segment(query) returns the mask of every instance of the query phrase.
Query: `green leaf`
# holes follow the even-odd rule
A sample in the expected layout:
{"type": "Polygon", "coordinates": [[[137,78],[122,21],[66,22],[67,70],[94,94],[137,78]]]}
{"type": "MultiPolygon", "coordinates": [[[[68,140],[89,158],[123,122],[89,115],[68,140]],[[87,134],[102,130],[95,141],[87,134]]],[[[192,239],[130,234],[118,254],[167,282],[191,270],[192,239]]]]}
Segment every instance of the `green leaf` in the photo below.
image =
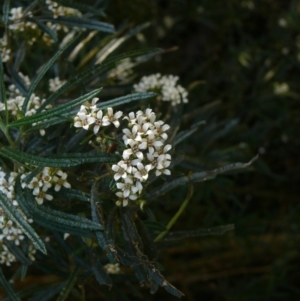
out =
{"type": "Polygon", "coordinates": [[[19,163],[24,164],[31,164],[35,166],[42,167],[55,167],[59,168],[66,167],[71,167],[79,165],[86,163],[112,163],[116,162],[119,158],[117,155],[108,153],[97,153],[93,152],[85,153],[70,153],[57,155],[53,156],[43,157],[32,155],[18,150],[10,147],[2,147],[0,150],[0,154],[7,158],[19,163]]]}
{"type": "Polygon", "coordinates": [[[69,230],[74,230],[73,232],[78,229],[81,230],[88,230],[92,231],[97,230],[101,230],[104,228],[100,225],[86,218],[66,213],[48,208],[42,205],[37,205],[30,189],[25,189],[26,193],[26,199],[30,208],[31,213],[34,220],[38,220],[50,225],[50,226],[57,227],[59,232],[65,232],[58,228],[63,228],[69,230]]]}
{"type": "Polygon", "coordinates": [[[192,135],[198,130],[199,126],[204,124],[207,122],[203,121],[200,121],[196,123],[192,125],[193,126],[189,129],[178,133],[178,134],[175,138],[174,143],[173,141],[173,146],[175,146],[186,139],[192,135]]]}
{"type": "MultiPolygon", "coordinates": [[[[82,103],[91,99],[95,97],[102,89],[102,88],[95,90],[67,103],[61,105],[43,112],[38,113],[34,115],[25,117],[15,121],[9,124],[8,127],[17,127],[26,125],[30,125],[37,122],[44,121],[47,119],[54,117],[60,116],[64,114],[69,113],[72,109],[76,107],[82,103]]],[[[61,120],[65,121],[65,118],[61,120]]]]}
{"type": "Polygon", "coordinates": [[[31,226],[29,225],[23,217],[12,204],[4,194],[0,191],[0,195],[1,207],[7,217],[13,221],[22,231],[32,242],[36,249],[40,250],[42,253],[46,254],[47,252],[45,247],[42,241],[31,226]]]}
{"type": "Polygon", "coordinates": [[[56,18],[54,18],[46,16],[42,16],[37,18],[41,21],[62,24],[73,27],[77,27],[87,29],[94,30],[98,30],[99,32],[114,33],[115,33],[115,30],[113,25],[105,22],[101,22],[96,20],[90,19],[86,19],[79,17],[66,17],[60,16],[56,18]]]}
{"type": "Polygon", "coordinates": [[[41,30],[45,33],[48,34],[56,43],[58,40],[58,38],[55,31],[48,27],[47,25],[35,18],[30,18],[28,17],[25,19],[31,22],[36,23],[41,30]]]}
{"type": "Polygon", "coordinates": [[[38,112],[45,108],[49,104],[53,103],[59,96],[77,85],[77,84],[86,80],[90,77],[96,75],[99,77],[109,71],[115,68],[117,63],[121,61],[126,58],[130,58],[137,57],[141,55],[149,54],[153,54],[157,53],[162,50],[157,48],[153,48],[151,49],[137,50],[126,53],[110,58],[106,60],[102,63],[94,66],[85,71],[82,72],[76,75],[68,81],[56,91],[48,98],[46,100],[41,106],[38,110],[38,112]]]}
{"type": "Polygon", "coordinates": [[[97,107],[100,109],[104,109],[110,107],[119,106],[117,105],[122,105],[136,101],[142,100],[145,99],[152,98],[157,96],[157,94],[153,92],[138,92],[140,93],[136,93],[120,97],[112,100],[97,104],[97,107]]]}
{"type": "Polygon", "coordinates": [[[98,9],[85,3],[84,4],[77,1],[71,0],[57,0],[55,1],[65,6],[77,9],[81,11],[84,11],[89,12],[95,15],[105,16],[104,10],[98,9]]]}
{"type": "Polygon", "coordinates": [[[106,58],[116,49],[123,43],[130,38],[134,36],[140,32],[142,30],[150,26],[151,24],[152,23],[148,22],[141,25],[139,25],[133,28],[125,35],[118,38],[114,38],[98,52],[96,58],[96,64],[102,63],[105,58],[106,58]]]}
{"type": "MultiPolygon", "coordinates": [[[[112,250],[114,247],[114,242],[110,239],[108,239],[106,232],[107,231],[96,231],[96,236],[99,246],[106,252],[110,262],[114,263],[115,262],[114,257],[114,253],[113,255],[112,250]]],[[[94,182],[91,189],[91,202],[90,200],[91,206],[91,210],[92,220],[103,227],[103,221],[102,217],[98,212],[96,208],[96,204],[100,205],[97,188],[97,182],[94,182]]]]}
{"type": "MultiPolygon", "coordinates": [[[[152,92],[138,92],[140,93],[136,93],[124,96],[98,104],[97,107],[100,109],[104,109],[108,107],[113,107],[136,101],[137,101],[150,98],[157,96],[157,94],[152,92]]],[[[54,117],[38,123],[27,130],[27,132],[33,131],[35,130],[47,128],[49,126],[64,122],[72,118],[72,122],[75,115],[76,115],[78,111],[77,110],[75,111],[70,111],[66,113],[61,115],[61,117],[54,117]]]]}
{"type": "Polygon", "coordinates": [[[73,288],[76,283],[78,277],[79,271],[80,273],[80,268],[77,266],[74,270],[69,276],[69,277],[59,296],[57,299],[57,301],[62,301],[66,300],[66,299],[71,292],[73,288]]]}
{"type": "Polygon", "coordinates": [[[57,52],[43,67],[36,78],[32,83],[29,88],[28,94],[26,95],[22,108],[22,114],[25,115],[30,98],[34,91],[37,86],[45,74],[58,58],[72,43],[80,37],[81,33],[80,33],[76,35],[67,43],[60,49],[57,52]]]}
{"type": "Polygon", "coordinates": [[[2,287],[3,287],[9,297],[9,300],[12,301],[21,301],[21,300],[16,294],[13,290],[11,286],[7,281],[5,277],[1,268],[0,269],[0,283],[2,287]]]}
{"type": "Polygon", "coordinates": [[[79,190],[71,189],[63,187],[62,186],[59,192],[53,192],[52,195],[55,196],[66,199],[83,201],[85,202],[89,202],[91,197],[92,196],[88,193],[83,192],[79,190]]]}
{"type": "Polygon", "coordinates": [[[194,173],[192,175],[188,176],[181,177],[177,179],[170,182],[166,183],[160,187],[157,188],[147,195],[146,197],[151,199],[156,198],[160,195],[165,194],[166,192],[171,190],[178,186],[186,184],[190,182],[192,183],[197,182],[201,182],[213,179],[214,178],[219,174],[234,170],[242,169],[250,166],[258,157],[258,155],[251,160],[247,163],[235,163],[223,166],[223,167],[215,169],[210,171],[206,171],[194,173]]]}
{"type": "Polygon", "coordinates": [[[234,224],[228,224],[230,225],[220,226],[212,228],[201,229],[189,231],[182,231],[170,232],[165,236],[164,240],[176,240],[183,239],[191,237],[196,237],[208,235],[222,235],[227,232],[235,229],[234,224]]]}
{"type": "Polygon", "coordinates": [[[7,27],[9,20],[9,14],[10,0],[5,0],[4,4],[3,5],[3,22],[5,26],[6,27],[7,27]]]}

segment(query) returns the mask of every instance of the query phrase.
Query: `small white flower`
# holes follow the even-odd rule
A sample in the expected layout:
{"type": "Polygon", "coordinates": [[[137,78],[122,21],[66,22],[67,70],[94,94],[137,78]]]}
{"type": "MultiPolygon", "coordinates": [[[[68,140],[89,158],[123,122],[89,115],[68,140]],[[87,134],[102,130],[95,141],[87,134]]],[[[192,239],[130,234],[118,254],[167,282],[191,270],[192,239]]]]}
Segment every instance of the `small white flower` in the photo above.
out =
{"type": "Polygon", "coordinates": [[[112,123],[116,126],[114,127],[119,127],[120,123],[118,119],[123,115],[123,112],[119,111],[114,114],[113,111],[113,109],[109,107],[108,109],[107,107],[107,113],[103,118],[103,125],[109,124],[112,123]]]}
{"type": "Polygon", "coordinates": [[[56,175],[60,176],[60,178],[56,176],[53,176],[53,180],[55,183],[54,191],[59,191],[63,185],[66,188],[71,188],[71,186],[67,181],[67,173],[64,173],[64,172],[60,170],[56,172],[56,175]]]}
{"type": "Polygon", "coordinates": [[[74,127],[80,128],[81,127],[86,130],[88,130],[90,124],[94,123],[95,120],[93,119],[88,120],[89,115],[87,115],[83,112],[78,112],[74,119],[74,127]]]}
{"type": "Polygon", "coordinates": [[[125,164],[120,164],[120,161],[117,165],[113,165],[112,168],[113,171],[115,172],[114,177],[115,181],[119,180],[121,178],[125,179],[127,176],[127,171],[126,173],[127,167],[127,165],[125,164]]]}
{"type": "Polygon", "coordinates": [[[141,163],[139,163],[141,162],[137,163],[137,170],[134,174],[134,177],[142,181],[144,181],[148,179],[148,174],[151,169],[151,164],[149,164],[145,166],[141,163]]]}
{"type": "Polygon", "coordinates": [[[36,177],[33,177],[29,184],[28,183],[27,187],[33,190],[33,194],[35,195],[39,193],[40,191],[40,187],[44,186],[43,185],[42,181],[38,180],[36,177]]]}

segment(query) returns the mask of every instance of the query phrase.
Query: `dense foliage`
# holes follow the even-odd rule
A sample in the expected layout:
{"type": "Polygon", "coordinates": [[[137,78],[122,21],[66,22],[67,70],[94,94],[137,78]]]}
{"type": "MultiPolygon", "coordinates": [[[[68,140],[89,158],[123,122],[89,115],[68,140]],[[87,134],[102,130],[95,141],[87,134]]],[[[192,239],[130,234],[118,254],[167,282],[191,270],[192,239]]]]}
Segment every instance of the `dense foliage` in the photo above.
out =
{"type": "Polygon", "coordinates": [[[214,300],[297,300],[300,294],[296,284],[298,255],[296,251],[298,230],[297,169],[299,165],[297,131],[299,110],[297,89],[299,57],[299,4],[295,1],[148,1],[85,1],[62,0],[48,1],[4,1],[1,28],[1,131],[1,253],[2,270],[0,280],[8,300],[98,300],[173,299],[184,294],[188,300],[207,298],[214,300]],[[254,162],[257,152],[261,157],[254,162]]]}

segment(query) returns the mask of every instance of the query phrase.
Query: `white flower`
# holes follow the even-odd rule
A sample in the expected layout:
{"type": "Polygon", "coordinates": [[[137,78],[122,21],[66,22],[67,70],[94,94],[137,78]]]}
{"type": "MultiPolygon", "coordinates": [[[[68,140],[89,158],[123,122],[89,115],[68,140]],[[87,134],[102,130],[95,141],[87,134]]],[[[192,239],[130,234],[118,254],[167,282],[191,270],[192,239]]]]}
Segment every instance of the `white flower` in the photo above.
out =
{"type": "Polygon", "coordinates": [[[122,191],[125,198],[129,197],[132,193],[135,194],[138,190],[134,185],[133,181],[131,177],[128,177],[124,179],[124,182],[120,182],[116,183],[118,189],[122,191]]]}
{"type": "Polygon", "coordinates": [[[117,165],[113,165],[112,168],[112,169],[115,173],[114,177],[115,181],[119,180],[121,178],[125,179],[127,176],[127,165],[125,164],[123,164],[119,162],[117,165]]]}
{"type": "Polygon", "coordinates": [[[157,167],[155,174],[156,172],[156,176],[158,176],[162,174],[162,173],[168,175],[172,174],[171,173],[169,169],[167,169],[169,166],[171,162],[172,161],[165,160],[167,159],[163,159],[159,161],[158,162],[157,166],[156,169],[157,167]]]}
{"type": "Polygon", "coordinates": [[[88,119],[88,123],[89,121],[94,123],[95,124],[93,130],[95,135],[97,134],[101,126],[101,125],[105,125],[107,124],[103,124],[103,119],[102,121],[103,114],[102,110],[99,110],[96,115],[96,118],[92,117],[89,117],[88,119]]]}
{"type": "Polygon", "coordinates": [[[60,170],[56,172],[56,175],[60,176],[60,178],[56,176],[53,176],[53,180],[55,183],[54,191],[59,191],[63,185],[66,188],[71,188],[71,186],[67,181],[67,173],[64,173],[64,172],[60,170]]]}
{"type": "Polygon", "coordinates": [[[151,164],[149,164],[145,166],[141,163],[137,163],[137,169],[134,174],[134,177],[142,181],[144,181],[148,179],[148,174],[152,167],[151,164]]]}
{"type": "Polygon", "coordinates": [[[128,142],[128,143],[131,148],[127,149],[123,151],[123,158],[124,160],[128,160],[129,159],[131,155],[135,155],[138,159],[143,160],[144,157],[142,152],[140,150],[140,146],[138,142],[139,141],[137,141],[132,140],[128,142]]]}
{"type": "Polygon", "coordinates": [[[78,128],[82,127],[83,129],[88,130],[90,124],[91,124],[96,120],[92,119],[88,120],[89,115],[87,115],[83,112],[79,111],[81,112],[78,112],[74,119],[74,126],[78,128]]]}
{"type": "Polygon", "coordinates": [[[33,177],[29,184],[27,186],[28,188],[33,189],[33,194],[37,195],[40,191],[40,187],[44,186],[43,185],[42,181],[39,180],[35,177],[33,177]]]}
{"type": "Polygon", "coordinates": [[[120,123],[118,119],[123,115],[123,112],[119,111],[114,114],[113,113],[113,109],[109,107],[108,109],[107,107],[107,113],[103,118],[103,124],[108,124],[112,123],[116,126],[114,127],[119,127],[120,123]]]}

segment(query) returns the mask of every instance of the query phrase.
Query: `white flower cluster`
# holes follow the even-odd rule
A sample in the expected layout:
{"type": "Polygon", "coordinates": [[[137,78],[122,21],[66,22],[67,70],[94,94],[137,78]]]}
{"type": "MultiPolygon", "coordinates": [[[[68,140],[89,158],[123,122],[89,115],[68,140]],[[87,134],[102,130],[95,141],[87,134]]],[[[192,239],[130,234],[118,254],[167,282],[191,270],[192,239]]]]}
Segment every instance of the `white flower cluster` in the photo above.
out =
{"type": "MultiPolygon", "coordinates": [[[[60,4],[54,1],[48,0],[46,0],[46,4],[48,5],[48,9],[52,12],[53,16],[55,19],[59,17],[60,16],[70,16],[81,17],[82,15],[82,13],[78,10],[73,8],[61,6],[60,4]]],[[[47,26],[56,31],[64,31],[66,34],[69,30],[69,28],[65,25],[57,23],[53,24],[51,22],[47,22],[47,26]]]]}
{"type": "Polygon", "coordinates": [[[179,78],[178,76],[168,75],[162,76],[158,73],[159,74],[155,74],[148,76],[143,76],[138,84],[133,85],[135,92],[144,92],[151,91],[160,92],[162,95],[162,100],[171,102],[173,106],[177,105],[181,103],[188,103],[188,98],[187,100],[188,93],[182,86],[177,84],[179,78]]]}
{"type": "MultiPolygon", "coordinates": [[[[53,186],[55,191],[59,191],[63,185],[66,188],[71,188],[71,185],[67,181],[67,174],[61,170],[54,168],[45,167],[42,172],[35,177],[33,177],[29,183],[22,182],[22,186],[23,190],[26,187],[32,190],[32,194],[34,195],[36,200],[39,205],[43,204],[45,199],[51,201],[53,198],[53,196],[47,193],[48,189],[53,186]]],[[[20,180],[24,180],[27,177],[28,173],[23,173],[20,180]]]]}
{"type": "Polygon", "coordinates": [[[7,62],[10,58],[11,50],[8,48],[7,37],[5,34],[0,40],[0,48],[2,59],[3,62],[7,62]]]}
{"type": "Polygon", "coordinates": [[[168,168],[171,162],[171,155],[167,153],[171,149],[171,145],[165,143],[168,136],[165,132],[171,127],[160,120],[156,121],[156,114],[149,108],[144,111],[131,112],[122,119],[128,120],[128,128],[123,129],[123,142],[128,148],[123,151],[122,160],[112,166],[112,170],[115,172],[114,177],[118,191],[116,194],[119,198],[118,205],[127,206],[129,200],[136,200],[143,190],[143,183],[147,181],[150,170],[155,170],[156,177],[162,174],[170,175],[171,173],[168,168]]]}
{"type": "MultiPolygon", "coordinates": [[[[155,170],[155,175],[159,176],[162,174],[170,175],[171,173],[168,168],[171,163],[171,156],[168,152],[171,150],[171,145],[166,143],[168,136],[166,132],[171,127],[162,120],[156,120],[156,114],[149,108],[143,111],[132,112],[122,118],[128,121],[128,128],[123,128],[123,142],[126,147],[123,151],[122,156],[122,160],[112,166],[115,178],[117,190],[116,194],[120,200],[116,204],[126,206],[130,200],[137,200],[143,189],[143,183],[147,181],[150,172],[155,170]]],[[[123,112],[119,111],[114,114],[112,108],[107,108],[107,112],[103,117],[103,112],[97,108],[96,103],[99,99],[95,97],[90,105],[82,105],[74,120],[74,127],[81,128],[88,130],[92,125],[94,134],[98,133],[101,126],[107,126],[112,123],[118,128],[120,124],[119,119],[123,116],[123,112]]]]}
{"type": "MultiPolygon", "coordinates": [[[[0,263],[3,264],[9,265],[16,260],[15,255],[11,254],[7,247],[4,243],[4,239],[9,241],[13,241],[18,246],[24,238],[24,234],[20,228],[16,225],[5,215],[3,210],[0,204],[0,263]]],[[[32,223],[32,219],[28,219],[23,212],[18,206],[18,202],[16,201],[15,190],[14,191],[16,176],[17,178],[18,173],[12,172],[8,175],[4,172],[0,170],[0,191],[5,195],[15,208],[23,217],[27,222],[32,223]]],[[[33,254],[35,253],[35,249],[31,247],[30,252],[30,259],[34,260],[33,254]]]]}
{"type": "Polygon", "coordinates": [[[50,92],[54,92],[58,90],[61,86],[65,84],[66,81],[64,80],[60,80],[59,77],[55,77],[54,79],[49,79],[49,90],[50,92]]]}
{"type": "Polygon", "coordinates": [[[131,62],[130,58],[126,58],[121,61],[120,62],[116,68],[110,71],[109,76],[110,77],[116,77],[118,80],[123,81],[129,78],[133,73],[132,68],[134,65],[135,64],[131,62]]]}
{"type": "MultiPolygon", "coordinates": [[[[32,194],[34,195],[36,200],[39,205],[43,203],[45,199],[50,201],[54,197],[47,192],[50,187],[54,187],[54,191],[59,191],[62,186],[69,188],[72,186],[67,182],[67,174],[61,170],[53,168],[45,167],[40,173],[31,179],[29,183],[25,183],[25,179],[28,175],[28,173],[22,173],[21,178],[21,185],[23,189],[26,187],[32,190],[32,194]]],[[[4,264],[9,265],[16,260],[15,256],[11,253],[5,244],[5,240],[12,241],[17,245],[19,245],[25,237],[23,231],[11,220],[5,215],[3,210],[0,204],[0,264],[4,264]]],[[[18,175],[18,172],[12,172],[8,175],[4,172],[0,170],[0,190],[8,199],[15,208],[23,217],[28,223],[32,223],[33,219],[28,219],[20,208],[16,199],[15,190],[15,181],[18,175]]],[[[35,260],[34,255],[36,250],[32,244],[29,244],[28,256],[31,260],[35,260]]]]}
{"type": "Polygon", "coordinates": [[[107,126],[111,124],[111,123],[115,125],[115,127],[119,127],[120,123],[118,119],[124,114],[120,111],[114,113],[112,108],[107,108],[107,111],[105,115],[103,115],[103,111],[97,108],[96,104],[99,98],[93,98],[92,103],[85,105],[81,105],[80,109],[74,119],[74,126],[78,128],[82,128],[88,130],[91,125],[93,126],[93,131],[96,136],[101,126],[107,126]]]}
{"type": "MultiPolygon", "coordinates": [[[[12,84],[8,87],[7,98],[8,96],[7,103],[7,108],[11,115],[14,116],[18,116],[18,114],[21,110],[23,106],[25,98],[21,93],[16,87],[16,86],[12,84]]],[[[25,116],[31,116],[37,113],[37,111],[45,101],[45,99],[41,99],[37,96],[34,94],[32,94],[29,100],[26,113],[25,112],[25,116]]],[[[26,87],[30,86],[30,81],[28,77],[23,75],[22,73],[18,73],[23,80],[26,87]]],[[[4,111],[5,107],[4,103],[0,102],[0,111],[4,111]]],[[[44,129],[40,129],[40,133],[42,136],[46,134],[44,129]]],[[[48,109],[52,107],[51,105],[47,105],[45,109],[48,109]]]]}
{"type": "Polygon", "coordinates": [[[25,13],[22,6],[17,8],[13,8],[10,10],[10,14],[9,19],[11,22],[10,26],[9,24],[9,29],[13,31],[24,31],[27,29],[36,29],[37,27],[37,25],[36,24],[29,21],[24,22],[26,21],[23,20],[27,17],[32,17],[32,13],[29,11],[25,13]]]}
{"type": "Polygon", "coordinates": [[[60,4],[54,1],[48,0],[46,0],[46,4],[48,5],[48,9],[52,12],[54,18],[56,18],[60,16],[74,16],[81,17],[82,15],[82,13],[78,10],[73,8],[61,6],[60,4]]]}

